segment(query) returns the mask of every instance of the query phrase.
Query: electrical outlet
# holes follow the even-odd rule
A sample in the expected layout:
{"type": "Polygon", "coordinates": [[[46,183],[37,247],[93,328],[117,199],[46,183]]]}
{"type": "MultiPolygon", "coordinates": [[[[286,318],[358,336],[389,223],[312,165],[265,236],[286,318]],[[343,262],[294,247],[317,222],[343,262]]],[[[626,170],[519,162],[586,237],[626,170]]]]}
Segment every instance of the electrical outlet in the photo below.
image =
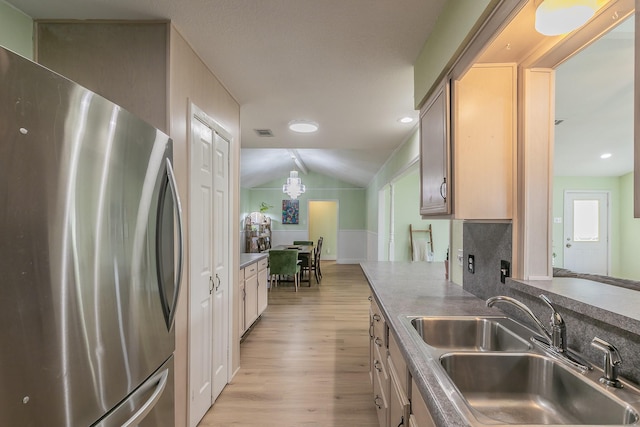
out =
{"type": "Polygon", "coordinates": [[[474,274],[475,272],[475,259],[474,255],[469,254],[468,256],[467,263],[467,269],[469,273],[474,274]]]}
{"type": "Polygon", "coordinates": [[[501,259],[500,264],[501,264],[500,269],[500,279],[501,283],[505,283],[506,281],[506,277],[510,277],[510,262],[501,259]]]}

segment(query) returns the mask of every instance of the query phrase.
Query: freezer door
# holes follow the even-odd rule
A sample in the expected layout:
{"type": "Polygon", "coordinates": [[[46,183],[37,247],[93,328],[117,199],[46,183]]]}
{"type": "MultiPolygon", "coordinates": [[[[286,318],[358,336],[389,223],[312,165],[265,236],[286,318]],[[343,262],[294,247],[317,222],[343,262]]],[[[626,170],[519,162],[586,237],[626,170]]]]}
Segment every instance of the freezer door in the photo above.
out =
{"type": "Polygon", "coordinates": [[[172,322],[180,284],[182,238],[179,225],[179,201],[171,168],[172,142],[166,135],[107,100],[34,63],[0,48],[0,255],[0,426],[42,427],[82,427],[94,424],[148,379],[173,354],[175,338],[172,322]]]}
{"type": "Polygon", "coordinates": [[[93,427],[174,427],[174,395],[173,356],[144,383],[93,427]]]}

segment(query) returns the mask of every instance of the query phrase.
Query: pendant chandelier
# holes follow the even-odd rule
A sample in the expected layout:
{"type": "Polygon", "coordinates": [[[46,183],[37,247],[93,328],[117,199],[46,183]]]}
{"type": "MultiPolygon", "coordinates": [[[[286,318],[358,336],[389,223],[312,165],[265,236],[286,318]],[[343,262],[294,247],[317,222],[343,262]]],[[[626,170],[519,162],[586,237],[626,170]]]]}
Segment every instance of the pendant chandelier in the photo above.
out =
{"type": "Polygon", "coordinates": [[[298,177],[298,171],[292,170],[283,187],[283,192],[289,195],[291,199],[296,199],[302,194],[306,191],[305,185],[302,184],[301,178],[298,177]]]}

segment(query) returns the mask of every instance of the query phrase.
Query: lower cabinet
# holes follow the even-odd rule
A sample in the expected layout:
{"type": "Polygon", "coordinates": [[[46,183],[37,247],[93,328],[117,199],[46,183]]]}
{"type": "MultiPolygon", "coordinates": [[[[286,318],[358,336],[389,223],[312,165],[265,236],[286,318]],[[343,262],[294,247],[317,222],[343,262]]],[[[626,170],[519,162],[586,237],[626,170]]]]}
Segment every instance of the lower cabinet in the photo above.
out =
{"type": "Polygon", "coordinates": [[[268,259],[264,258],[258,262],[257,285],[257,307],[258,317],[262,314],[267,307],[268,303],[268,274],[267,269],[268,263],[268,259]]]}
{"type": "Polygon", "coordinates": [[[388,424],[389,399],[389,379],[387,367],[387,330],[386,322],[375,300],[371,297],[370,313],[370,373],[373,385],[374,403],[378,417],[379,425],[386,427],[388,424]]]}
{"type": "Polygon", "coordinates": [[[431,415],[415,383],[412,378],[411,383],[411,397],[412,395],[410,414],[410,425],[417,427],[435,427],[435,424],[431,415]]]}
{"type": "Polygon", "coordinates": [[[240,270],[239,278],[239,313],[240,337],[247,331],[268,306],[268,275],[267,270],[268,260],[266,257],[248,265],[240,270]]]}
{"type": "Polygon", "coordinates": [[[373,387],[373,399],[377,414],[380,427],[396,427],[401,426],[424,427],[436,427],[426,405],[409,372],[406,361],[399,348],[393,332],[389,330],[388,324],[374,298],[370,296],[370,323],[369,327],[370,345],[370,375],[373,387]]]}
{"type": "Polygon", "coordinates": [[[258,280],[257,271],[258,273],[257,263],[253,263],[245,267],[245,321],[245,330],[249,328],[255,321],[258,317],[258,280]]]}
{"type": "Polygon", "coordinates": [[[389,345],[388,368],[390,380],[389,417],[389,426],[407,426],[409,421],[410,409],[410,403],[408,397],[408,387],[409,375],[407,367],[394,338],[392,333],[389,337],[389,345]]]}
{"type": "Polygon", "coordinates": [[[240,269],[239,282],[238,286],[239,292],[239,300],[238,315],[240,336],[242,336],[246,330],[245,317],[245,305],[246,293],[245,288],[244,269],[240,269]]]}

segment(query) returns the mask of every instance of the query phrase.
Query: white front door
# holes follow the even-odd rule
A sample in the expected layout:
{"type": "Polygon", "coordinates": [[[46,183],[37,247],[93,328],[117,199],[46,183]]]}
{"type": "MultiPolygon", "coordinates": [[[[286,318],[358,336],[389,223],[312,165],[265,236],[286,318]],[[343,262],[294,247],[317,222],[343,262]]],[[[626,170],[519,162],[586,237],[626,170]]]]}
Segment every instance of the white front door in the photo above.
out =
{"type": "Polygon", "coordinates": [[[210,407],[212,402],[212,365],[213,291],[214,287],[213,246],[213,212],[214,196],[213,183],[214,179],[213,166],[213,131],[196,118],[192,118],[191,124],[190,185],[190,259],[189,324],[189,382],[190,386],[189,425],[195,427],[210,407]]]}
{"type": "Polygon", "coordinates": [[[212,401],[216,399],[228,381],[229,315],[229,298],[230,292],[228,268],[229,264],[229,208],[229,162],[228,158],[229,142],[216,133],[214,137],[214,225],[213,229],[214,255],[214,276],[213,327],[213,380],[212,401]]]}
{"type": "Polygon", "coordinates": [[[604,275],[609,275],[609,194],[605,192],[592,192],[566,191],[564,198],[564,239],[563,244],[564,268],[577,272],[604,275]]]}

